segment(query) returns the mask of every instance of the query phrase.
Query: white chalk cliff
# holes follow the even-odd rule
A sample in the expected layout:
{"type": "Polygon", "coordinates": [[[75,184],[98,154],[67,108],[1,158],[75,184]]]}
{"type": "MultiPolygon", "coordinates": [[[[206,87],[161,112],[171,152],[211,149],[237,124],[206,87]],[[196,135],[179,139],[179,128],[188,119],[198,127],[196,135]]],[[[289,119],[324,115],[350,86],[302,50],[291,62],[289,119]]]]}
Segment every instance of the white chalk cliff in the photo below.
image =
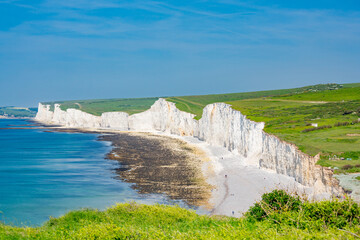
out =
{"type": "Polygon", "coordinates": [[[73,128],[94,128],[139,131],[159,131],[184,136],[193,136],[212,145],[224,147],[230,151],[250,159],[249,164],[253,164],[262,168],[274,170],[278,173],[292,177],[298,182],[304,185],[313,187],[316,193],[338,194],[343,192],[337,180],[332,177],[333,173],[331,169],[326,168],[316,165],[317,157],[310,156],[302,152],[294,145],[283,141],[275,136],[268,134],[263,131],[264,123],[255,122],[248,119],[238,111],[232,109],[230,105],[223,103],[216,103],[207,105],[204,109],[202,117],[199,121],[194,119],[194,115],[189,113],[183,112],[176,108],[175,103],[169,102],[164,99],[159,99],[152,105],[150,109],[141,113],[129,115],[123,112],[110,112],[104,113],[100,116],[96,116],[74,109],[61,110],[60,105],[55,103],[54,112],[50,111],[50,105],[39,104],[38,111],[35,120],[46,123],[57,124],[73,128]]]}

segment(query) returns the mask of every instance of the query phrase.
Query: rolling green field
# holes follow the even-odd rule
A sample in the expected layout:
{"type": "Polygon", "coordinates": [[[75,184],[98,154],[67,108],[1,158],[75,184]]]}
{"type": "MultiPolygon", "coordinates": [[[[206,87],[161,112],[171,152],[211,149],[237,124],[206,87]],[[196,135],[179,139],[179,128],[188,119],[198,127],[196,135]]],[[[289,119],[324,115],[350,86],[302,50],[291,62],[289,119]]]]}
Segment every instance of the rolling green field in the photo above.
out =
{"type": "Polygon", "coordinates": [[[61,101],[53,102],[44,102],[44,104],[48,104],[52,105],[51,111],[55,102],[61,104],[61,109],[64,110],[71,108],[78,109],[85,112],[98,116],[105,112],[109,112],[120,111],[126,112],[129,114],[133,114],[142,112],[150,108],[153,103],[159,98],[133,98],[129,99],[109,99],[87,100],[61,101]]]}
{"type": "MultiPolygon", "coordinates": [[[[259,122],[265,122],[265,131],[277,136],[281,139],[295,144],[304,152],[311,155],[322,154],[320,164],[340,168],[337,172],[357,172],[358,156],[353,154],[351,160],[340,163],[342,157],[333,157],[348,153],[360,152],[360,82],[352,84],[323,84],[299,88],[240,93],[171,97],[165,97],[169,101],[175,103],[178,109],[195,114],[195,119],[201,119],[203,108],[208,104],[219,102],[224,102],[231,105],[233,109],[240,111],[250,119],[259,122]],[[349,165],[353,168],[342,169],[344,165],[349,165]],[[316,123],[318,128],[311,125],[316,123]]],[[[100,115],[104,112],[115,111],[123,111],[132,114],[147,110],[159,98],[138,98],[136,99],[123,99],[89,100],[57,102],[61,104],[61,109],[74,108],[96,115],[100,115]]]]}
{"type": "Polygon", "coordinates": [[[360,151],[360,84],[346,84],[344,85],[319,85],[302,88],[296,90],[292,89],[277,91],[270,91],[240,94],[235,94],[238,99],[234,100],[227,95],[214,95],[200,96],[178,97],[168,98],[169,101],[175,102],[177,107],[184,111],[190,112],[196,115],[197,120],[201,117],[201,109],[207,104],[212,102],[216,96],[222,102],[232,105],[233,109],[240,111],[250,119],[257,122],[265,122],[265,126],[264,130],[269,133],[277,136],[281,139],[296,145],[304,152],[313,156],[321,152],[321,160],[319,164],[330,167],[337,167],[336,172],[359,172],[359,155],[353,153],[351,160],[345,161],[341,160],[341,155],[345,153],[352,153],[360,151]],[[318,124],[317,128],[311,126],[311,124],[318,124]],[[346,164],[352,167],[347,166],[343,169],[346,164]]]}
{"type": "Polygon", "coordinates": [[[360,98],[360,86],[355,85],[357,84],[352,84],[351,87],[344,88],[336,90],[337,91],[332,90],[328,90],[317,92],[308,92],[300,94],[288,94],[288,96],[280,96],[274,98],[291,100],[312,101],[344,101],[359,100],[360,98]]]}
{"type": "Polygon", "coordinates": [[[12,116],[15,117],[35,117],[37,110],[37,108],[29,108],[11,107],[0,107],[0,115],[5,115],[5,114],[10,117],[12,116]]]}
{"type": "Polygon", "coordinates": [[[303,201],[298,197],[289,195],[283,191],[276,190],[271,193],[264,194],[261,201],[257,203],[241,218],[236,218],[221,216],[196,215],[195,211],[190,211],[176,206],[154,205],[141,205],[134,203],[119,204],[104,211],[87,209],[70,212],[59,218],[52,218],[42,226],[34,228],[28,227],[16,227],[0,224],[0,239],[118,239],[357,239],[360,234],[360,206],[349,199],[342,201],[337,200],[314,202],[303,201]]]}
{"type": "Polygon", "coordinates": [[[345,86],[337,84],[319,84],[321,85],[308,86],[300,88],[288,89],[275,90],[263,91],[252,92],[236,93],[222,94],[204,95],[192,96],[170,97],[166,98],[168,101],[176,103],[177,108],[183,111],[189,112],[195,114],[195,119],[200,119],[202,115],[202,111],[205,106],[212,103],[221,102],[228,102],[268,97],[287,95],[294,94],[299,94],[310,91],[322,91],[330,89],[335,90],[345,86]]]}

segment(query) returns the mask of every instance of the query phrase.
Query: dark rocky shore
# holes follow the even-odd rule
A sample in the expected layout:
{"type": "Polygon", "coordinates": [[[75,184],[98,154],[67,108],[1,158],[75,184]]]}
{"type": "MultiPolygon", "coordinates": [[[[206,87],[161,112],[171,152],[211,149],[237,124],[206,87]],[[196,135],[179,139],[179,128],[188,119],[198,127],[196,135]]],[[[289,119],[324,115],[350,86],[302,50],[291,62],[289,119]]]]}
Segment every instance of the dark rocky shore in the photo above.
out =
{"type": "Polygon", "coordinates": [[[172,199],[180,199],[186,201],[188,204],[197,206],[206,205],[210,197],[210,190],[211,186],[206,183],[201,171],[201,166],[205,156],[186,143],[180,140],[168,137],[142,133],[117,133],[108,135],[101,135],[98,139],[112,142],[113,149],[107,156],[108,159],[116,160],[120,162],[122,167],[116,170],[120,179],[126,182],[133,183],[133,188],[142,194],[151,193],[165,193],[172,199]]]}
{"type": "Polygon", "coordinates": [[[48,131],[54,131],[80,133],[88,133],[101,134],[98,138],[99,141],[107,141],[111,142],[113,147],[111,152],[107,154],[107,159],[115,160],[121,162],[121,167],[115,170],[120,180],[133,184],[133,188],[142,194],[149,194],[156,193],[165,194],[175,200],[184,200],[187,204],[195,206],[204,206],[211,208],[208,203],[211,196],[211,186],[206,182],[201,169],[204,160],[206,162],[206,155],[202,152],[181,140],[165,136],[156,135],[148,133],[120,132],[102,131],[89,131],[81,129],[75,129],[63,128],[53,125],[41,125],[48,131]]]}

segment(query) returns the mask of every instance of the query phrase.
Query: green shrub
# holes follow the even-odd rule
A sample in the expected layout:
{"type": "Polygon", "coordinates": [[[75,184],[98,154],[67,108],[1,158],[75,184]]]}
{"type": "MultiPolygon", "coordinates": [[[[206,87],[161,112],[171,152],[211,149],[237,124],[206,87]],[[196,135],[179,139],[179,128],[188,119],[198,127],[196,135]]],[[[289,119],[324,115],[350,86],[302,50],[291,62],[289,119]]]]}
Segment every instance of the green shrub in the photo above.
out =
{"type": "Polygon", "coordinates": [[[249,209],[245,216],[250,222],[259,221],[266,221],[282,226],[286,225],[300,229],[312,229],[318,231],[324,228],[330,228],[341,229],[354,226],[359,226],[360,222],[360,205],[349,198],[343,200],[335,199],[316,202],[305,201],[301,201],[299,197],[291,195],[282,190],[274,190],[273,192],[264,194],[262,200],[249,209]]]}
{"type": "Polygon", "coordinates": [[[303,202],[302,209],[304,213],[304,219],[311,222],[319,228],[323,226],[333,227],[338,228],[343,228],[347,226],[356,225],[360,224],[360,205],[349,198],[348,198],[344,200],[335,199],[330,201],[310,202],[303,202]]]}
{"type": "Polygon", "coordinates": [[[250,218],[260,221],[275,213],[280,213],[290,211],[298,211],[301,205],[301,201],[299,197],[290,195],[286,191],[282,190],[275,190],[271,192],[263,194],[261,201],[256,203],[253,207],[250,208],[246,215],[250,218]]]}

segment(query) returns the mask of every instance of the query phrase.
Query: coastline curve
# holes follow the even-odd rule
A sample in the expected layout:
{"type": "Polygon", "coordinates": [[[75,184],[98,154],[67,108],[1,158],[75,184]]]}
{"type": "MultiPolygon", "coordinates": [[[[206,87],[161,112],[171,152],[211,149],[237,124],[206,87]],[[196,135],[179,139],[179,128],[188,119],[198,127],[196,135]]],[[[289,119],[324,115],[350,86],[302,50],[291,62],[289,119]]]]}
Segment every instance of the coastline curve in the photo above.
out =
{"type": "Polygon", "coordinates": [[[246,164],[258,167],[262,169],[270,169],[277,173],[294,178],[296,182],[314,189],[313,195],[322,196],[338,195],[344,192],[338,180],[334,178],[332,170],[315,164],[320,156],[312,157],[302,152],[293,144],[285,142],[277,137],[264,132],[264,123],[251,121],[239,111],[232,109],[230,105],[223,103],[217,103],[206,105],[201,120],[195,120],[193,114],[181,111],[173,103],[160,98],[147,110],[141,113],[130,115],[124,112],[107,112],[97,116],[74,109],[61,110],[60,105],[55,104],[53,113],[50,109],[50,105],[39,104],[38,112],[34,120],[45,123],[57,124],[71,128],[84,128],[107,129],[126,131],[137,131],[160,132],[181,136],[188,136],[196,138],[213,146],[222,147],[246,160],[246,164]]]}

